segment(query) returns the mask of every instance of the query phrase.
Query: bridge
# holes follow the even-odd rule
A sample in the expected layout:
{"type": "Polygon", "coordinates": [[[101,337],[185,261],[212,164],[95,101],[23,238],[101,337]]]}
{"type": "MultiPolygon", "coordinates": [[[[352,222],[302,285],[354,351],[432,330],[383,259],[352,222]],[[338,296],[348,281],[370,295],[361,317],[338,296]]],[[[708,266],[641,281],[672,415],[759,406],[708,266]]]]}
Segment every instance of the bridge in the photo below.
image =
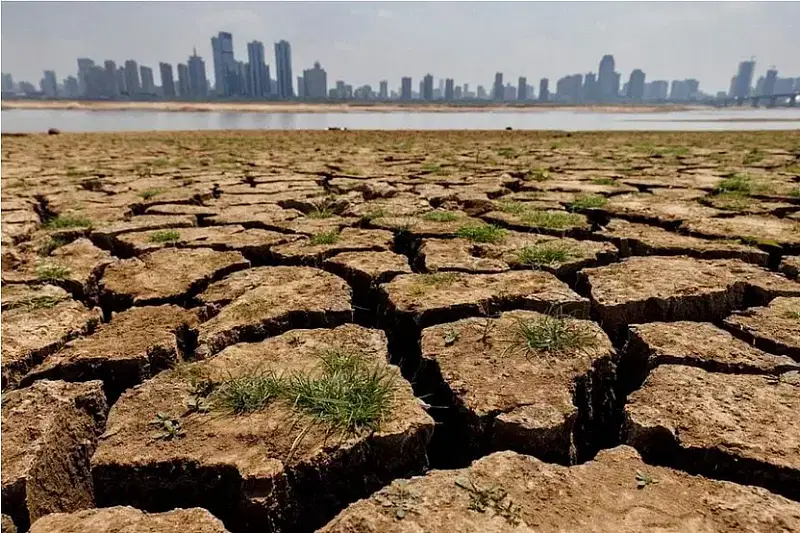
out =
{"type": "Polygon", "coordinates": [[[752,107],[758,107],[762,102],[766,102],[766,107],[775,107],[778,105],[785,105],[789,107],[796,107],[800,98],[800,91],[794,91],[796,92],[767,95],[760,95],[744,97],[728,97],[716,99],[711,102],[718,107],[739,106],[743,106],[745,102],[749,102],[752,107]]]}

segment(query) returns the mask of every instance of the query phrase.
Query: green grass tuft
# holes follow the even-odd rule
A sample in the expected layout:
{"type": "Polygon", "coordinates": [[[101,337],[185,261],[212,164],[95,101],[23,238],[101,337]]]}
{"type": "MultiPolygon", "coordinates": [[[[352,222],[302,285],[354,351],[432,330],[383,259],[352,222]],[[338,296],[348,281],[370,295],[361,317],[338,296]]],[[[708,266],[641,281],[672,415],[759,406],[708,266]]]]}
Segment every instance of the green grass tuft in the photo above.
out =
{"type": "Polygon", "coordinates": [[[787,318],[796,320],[800,320],[800,311],[787,311],[784,316],[787,318]]]}
{"type": "Polygon", "coordinates": [[[456,220],[459,218],[457,213],[452,212],[448,211],[432,211],[419,216],[424,220],[434,222],[451,222],[456,220]]]}
{"type": "Polygon", "coordinates": [[[507,230],[498,227],[494,225],[483,224],[481,225],[474,225],[462,226],[457,230],[456,235],[462,238],[468,239],[474,242],[483,243],[497,243],[503,241],[508,233],[507,230]]]}
{"type": "Polygon", "coordinates": [[[360,220],[362,223],[366,223],[370,222],[375,219],[384,217],[388,214],[384,209],[380,208],[376,208],[378,209],[373,209],[361,215],[360,220]]]}
{"type": "Polygon", "coordinates": [[[566,243],[556,241],[554,242],[545,242],[522,247],[516,251],[518,261],[522,264],[534,267],[553,266],[566,261],[570,259],[580,257],[580,255],[574,247],[566,243]]]}
{"type": "Polygon", "coordinates": [[[52,296],[36,296],[21,300],[17,306],[26,308],[28,311],[40,309],[47,309],[55,307],[63,298],[52,296]]]}
{"type": "Polygon", "coordinates": [[[551,229],[563,229],[583,224],[584,220],[579,214],[556,211],[532,210],[522,214],[521,219],[525,223],[533,226],[551,229]]]}
{"type": "Polygon", "coordinates": [[[525,180],[540,181],[545,181],[550,179],[550,173],[548,169],[544,168],[535,168],[529,170],[523,179],[525,180]]]}
{"type": "Polygon", "coordinates": [[[594,344],[595,336],[582,325],[571,319],[555,316],[543,315],[533,319],[521,319],[515,324],[511,341],[512,345],[529,353],[554,352],[562,352],[568,350],[583,348],[594,344]]]}
{"type": "Polygon", "coordinates": [[[148,241],[155,243],[159,243],[174,242],[180,240],[180,232],[173,230],[160,230],[162,231],[157,231],[150,235],[148,241]]]}
{"type": "Polygon", "coordinates": [[[286,380],[276,376],[273,372],[249,371],[235,377],[231,376],[216,387],[213,396],[213,402],[214,406],[228,412],[236,414],[243,414],[257,411],[263,409],[270,403],[286,395],[286,380]]]}
{"type": "Polygon", "coordinates": [[[37,255],[44,257],[49,256],[53,251],[69,243],[71,240],[57,236],[55,237],[48,237],[37,249],[37,255]]]}
{"type": "Polygon", "coordinates": [[[49,230],[73,228],[80,227],[84,227],[88,228],[92,226],[92,222],[88,218],[76,215],[70,215],[66,214],[64,215],[59,215],[47,221],[43,226],[44,228],[49,230]]]}
{"type": "Polygon", "coordinates": [[[521,214],[530,209],[524,202],[500,201],[496,203],[496,205],[500,211],[507,213],[514,214],[521,214]]]}
{"type": "Polygon", "coordinates": [[[569,210],[579,210],[597,208],[602,207],[608,201],[605,197],[598,195],[593,195],[589,194],[587,195],[580,195],[568,204],[569,210]]]}
{"type": "Polygon", "coordinates": [[[315,207],[313,210],[306,214],[306,218],[317,219],[322,219],[331,218],[335,214],[330,208],[323,206],[315,207]]]}
{"type": "Polygon", "coordinates": [[[329,245],[334,244],[338,241],[340,236],[338,230],[329,230],[331,231],[321,232],[314,235],[310,239],[310,245],[329,245]]]}
{"type": "Polygon", "coordinates": [[[604,177],[602,178],[597,178],[591,181],[592,184],[597,185],[606,185],[615,186],[617,185],[617,181],[613,178],[608,177],[604,177]]]}
{"type": "Polygon", "coordinates": [[[766,154],[762,151],[757,148],[754,148],[746,153],[743,158],[743,164],[747,165],[759,162],[763,160],[766,154]]]}
{"type": "Polygon", "coordinates": [[[151,199],[165,192],[165,189],[161,188],[151,188],[143,191],[138,195],[145,200],[151,199]]]}
{"type": "Polygon", "coordinates": [[[715,187],[714,192],[715,194],[736,193],[743,195],[749,195],[753,193],[755,188],[749,176],[742,174],[734,174],[724,179],[715,187]]]}
{"type": "Polygon", "coordinates": [[[44,264],[37,267],[35,273],[38,280],[45,281],[57,281],[65,279],[69,276],[71,272],[70,269],[64,266],[55,264],[44,264]]]}

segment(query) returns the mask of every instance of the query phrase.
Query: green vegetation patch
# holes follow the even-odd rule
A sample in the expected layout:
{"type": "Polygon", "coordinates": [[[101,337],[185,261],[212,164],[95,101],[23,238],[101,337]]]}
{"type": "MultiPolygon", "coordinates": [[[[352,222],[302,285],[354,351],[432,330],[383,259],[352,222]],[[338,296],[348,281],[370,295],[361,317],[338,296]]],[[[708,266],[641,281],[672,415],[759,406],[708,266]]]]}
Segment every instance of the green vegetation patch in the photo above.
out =
{"type": "Polygon", "coordinates": [[[49,220],[43,224],[43,228],[50,230],[64,229],[81,227],[90,228],[92,225],[92,221],[86,217],[75,215],[63,214],[65,215],[59,215],[49,220]]]}
{"type": "Polygon", "coordinates": [[[329,245],[334,244],[339,241],[340,235],[338,230],[329,230],[331,231],[321,232],[316,234],[311,237],[309,241],[311,245],[329,245]]]}
{"type": "Polygon", "coordinates": [[[66,279],[71,273],[70,269],[62,265],[48,263],[40,265],[36,268],[35,273],[38,280],[45,281],[57,281],[66,279]]]}
{"type": "Polygon", "coordinates": [[[568,204],[568,208],[571,210],[581,210],[586,209],[599,208],[606,204],[608,200],[604,197],[599,195],[586,194],[577,196],[573,201],[568,204]]]}
{"type": "Polygon", "coordinates": [[[582,324],[574,320],[560,316],[543,315],[532,319],[519,319],[514,326],[509,340],[510,348],[523,351],[529,354],[546,352],[551,353],[584,348],[591,346],[595,341],[595,335],[582,324]]]}
{"type": "Polygon", "coordinates": [[[494,225],[484,224],[479,225],[469,225],[460,227],[456,232],[456,236],[480,243],[497,243],[503,241],[508,234],[507,230],[501,228],[494,225]]]}
{"type": "Polygon", "coordinates": [[[54,237],[50,236],[37,248],[37,255],[44,257],[49,256],[52,252],[61,247],[71,242],[70,240],[59,236],[54,237]]]}
{"type": "Polygon", "coordinates": [[[324,424],[332,430],[347,433],[357,433],[363,430],[377,430],[390,413],[394,398],[396,383],[396,376],[389,367],[371,362],[363,353],[339,348],[328,348],[318,353],[319,363],[316,371],[307,373],[298,371],[282,375],[269,371],[252,370],[227,379],[216,388],[213,394],[213,405],[234,414],[245,414],[263,409],[274,402],[281,402],[297,413],[324,424]]]}
{"type": "Polygon", "coordinates": [[[531,208],[524,202],[504,201],[500,201],[495,203],[496,207],[501,211],[506,213],[515,214],[519,215],[529,210],[531,208]]]}
{"type": "Polygon", "coordinates": [[[523,179],[533,181],[545,181],[550,179],[550,171],[546,168],[534,168],[529,170],[526,174],[523,179]]]}
{"type": "Polygon", "coordinates": [[[520,218],[523,222],[532,226],[551,229],[564,229],[576,226],[583,225],[584,219],[579,214],[556,211],[536,210],[531,210],[523,213],[520,218]]]}
{"type": "Polygon", "coordinates": [[[756,184],[748,175],[744,174],[735,173],[722,180],[715,188],[713,192],[718,195],[720,194],[731,193],[747,196],[754,194],[765,193],[770,192],[770,188],[764,184],[756,184]]]}
{"type": "Polygon", "coordinates": [[[430,211],[432,212],[425,213],[420,216],[423,220],[434,222],[449,222],[456,221],[459,217],[458,213],[453,212],[449,211],[430,211]]]}
{"type": "Polygon", "coordinates": [[[149,236],[148,240],[153,243],[163,243],[179,241],[181,237],[179,232],[174,230],[161,230],[153,233],[149,236]]]}
{"type": "Polygon", "coordinates": [[[29,311],[41,309],[47,309],[55,307],[55,306],[64,299],[56,296],[35,296],[20,301],[17,305],[18,307],[22,307],[29,311]]]}
{"type": "Polygon", "coordinates": [[[145,200],[149,200],[167,191],[162,188],[150,188],[139,193],[140,197],[145,200]]]}
{"type": "Polygon", "coordinates": [[[525,246],[515,251],[518,261],[522,264],[536,268],[546,266],[552,266],[563,263],[571,259],[580,257],[581,255],[577,248],[565,242],[553,241],[539,243],[532,245],[525,246]]]}
{"type": "Polygon", "coordinates": [[[329,207],[325,206],[316,207],[308,213],[307,212],[306,217],[314,219],[322,219],[331,218],[335,214],[329,207]]]}
{"type": "Polygon", "coordinates": [[[591,180],[590,184],[591,183],[595,185],[614,186],[618,185],[617,181],[613,178],[609,177],[601,177],[603,178],[598,178],[591,180]]]}

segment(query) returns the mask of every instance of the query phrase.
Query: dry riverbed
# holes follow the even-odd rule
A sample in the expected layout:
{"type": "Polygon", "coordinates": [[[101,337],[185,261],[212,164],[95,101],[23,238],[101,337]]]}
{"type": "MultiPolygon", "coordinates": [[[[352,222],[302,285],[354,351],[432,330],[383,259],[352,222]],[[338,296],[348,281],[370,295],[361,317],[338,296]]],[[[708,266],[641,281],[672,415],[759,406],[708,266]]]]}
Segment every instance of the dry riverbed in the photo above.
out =
{"type": "Polygon", "coordinates": [[[639,532],[657,526],[666,531],[787,532],[800,530],[800,133],[351,132],[339,131],[22,135],[2,138],[2,531],[63,532],[409,532],[639,532]]]}

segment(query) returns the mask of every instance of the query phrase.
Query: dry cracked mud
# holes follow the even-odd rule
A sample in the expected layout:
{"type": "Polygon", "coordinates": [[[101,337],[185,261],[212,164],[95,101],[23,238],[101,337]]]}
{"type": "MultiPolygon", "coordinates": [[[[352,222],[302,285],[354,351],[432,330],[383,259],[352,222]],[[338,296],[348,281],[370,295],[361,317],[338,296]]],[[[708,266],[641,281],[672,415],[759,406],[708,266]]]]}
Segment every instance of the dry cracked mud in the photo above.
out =
{"type": "Polygon", "coordinates": [[[798,531],[797,375],[800,363],[798,256],[800,249],[800,132],[545,132],[225,131],[2,136],[2,243],[3,532],[15,527],[83,531],[180,529],[242,532],[311,532],[341,512],[329,531],[638,531],[798,531]],[[6,474],[21,471],[8,500],[6,474]],[[336,347],[356,345],[364,361],[336,347]],[[6,465],[11,457],[25,457],[26,467],[6,465]]]}
{"type": "Polygon", "coordinates": [[[233,345],[211,359],[159,375],[124,394],[113,407],[91,467],[99,505],[130,505],[155,512],[175,507],[201,506],[210,510],[234,532],[258,526],[278,530],[301,530],[321,526],[340,506],[366,495],[394,478],[421,472],[427,463],[425,449],[434,425],[395,367],[389,367],[384,333],[346,324],[333,329],[297,330],[260,342],[233,345]],[[260,376],[318,376],[331,361],[323,357],[332,353],[361,358],[370,369],[383,369],[392,388],[386,416],[379,430],[348,433],[296,411],[293,401],[267,401],[258,409],[241,413],[231,412],[224,398],[232,379],[254,379],[260,376]],[[180,435],[159,434],[162,426],[150,422],[160,413],[180,421],[180,435]],[[208,394],[209,410],[187,408],[202,393],[208,394]],[[198,391],[198,379],[204,383],[204,391],[198,391]]]}

